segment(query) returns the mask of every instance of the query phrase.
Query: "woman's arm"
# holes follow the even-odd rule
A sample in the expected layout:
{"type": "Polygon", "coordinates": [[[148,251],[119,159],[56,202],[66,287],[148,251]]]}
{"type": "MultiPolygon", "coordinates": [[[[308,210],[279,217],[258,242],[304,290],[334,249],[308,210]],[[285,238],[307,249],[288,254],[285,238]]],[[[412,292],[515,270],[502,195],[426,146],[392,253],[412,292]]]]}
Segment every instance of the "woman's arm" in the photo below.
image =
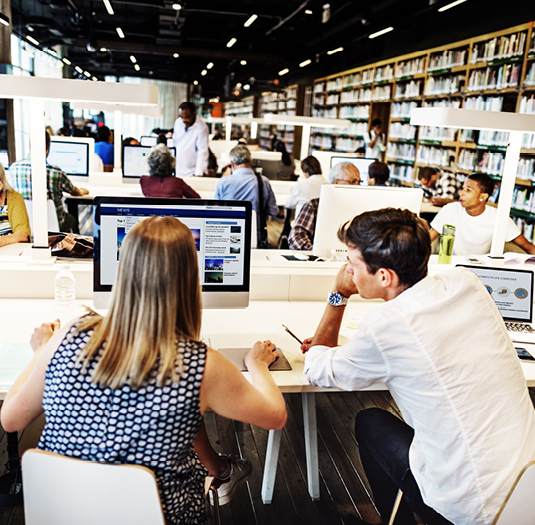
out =
{"type": "Polygon", "coordinates": [[[0,247],[21,242],[28,242],[28,236],[25,232],[21,231],[16,233],[0,236],[0,247]]]}
{"type": "Polygon", "coordinates": [[[208,349],[205,371],[201,385],[200,401],[202,414],[207,409],[211,409],[224,417],[237,420],[267,429],[279,429],[283,427],[286,421],[286,408],[284,399],[273,379],[268,367],[278,355],[274,352],[275,346],[269,342],[257,342],[246,356],[245,361],[252,380],[252,385],[233,364],[215,350],[208,349]]]}
{"type": "Polygon", "coordinates": [[[2,245],[0,240],[0,246],[20,242],[25,242],[29,241],[31,234],[29,219],[23,197],[20,193],[13,191],[9,191],[6,196],[6,200],[8,208],[8,218],[14,237],[6,236],[4,238],[4,242],[2,245]],[[7,237],[10,239],[5,239],[7,237]]]}

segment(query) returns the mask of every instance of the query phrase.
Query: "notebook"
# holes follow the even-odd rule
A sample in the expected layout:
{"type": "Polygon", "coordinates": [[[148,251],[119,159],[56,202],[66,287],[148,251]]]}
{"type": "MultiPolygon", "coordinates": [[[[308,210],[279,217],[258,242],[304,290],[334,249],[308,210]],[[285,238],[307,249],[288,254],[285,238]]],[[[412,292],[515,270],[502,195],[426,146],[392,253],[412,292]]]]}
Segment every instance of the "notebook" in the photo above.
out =
{"type": "MultiPolygon", "coordinates": [[[[247,371],[247,367],[245,366],[244,359],[245,355],[249,352],[250,348],[221,348],[217,350],[234,364],[242,371],[247,371]]],[[[272,371],[289,371],[293,369],[283,352],[280,348],[275,348],[279,357],[275,362],[270,365],[269,369],[272,371]]]]}
{"type": "Polygon", "coordinates": [[[535,343],[535,330],[532,325],[533,315],[533,287],[534,275],[532,271],[506,268],[500,268],[480,266],[459,265],[467,268],[474,272],[489,292],[503,318],[511,339],[516,342],[535,343]]]}

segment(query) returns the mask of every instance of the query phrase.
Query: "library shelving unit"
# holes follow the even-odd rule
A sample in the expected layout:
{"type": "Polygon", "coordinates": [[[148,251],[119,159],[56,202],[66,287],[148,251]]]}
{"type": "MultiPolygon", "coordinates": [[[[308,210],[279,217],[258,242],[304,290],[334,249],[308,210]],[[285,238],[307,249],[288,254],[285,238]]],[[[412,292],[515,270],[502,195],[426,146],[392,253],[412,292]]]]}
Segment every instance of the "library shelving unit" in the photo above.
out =
{"type": "MultiPolygon", "coordinates": [[[[224,103],[224,116],[252,118],[254,117],[256,100],[254,96],[248,96],[239,101],[231,101],[224,103]]],[[[250,133],[250,125],[242,124],[232,124],[232,132],[239,132],[244,130],[244,128],[247,128],[250,133]]]]}
{"type": "MultiPolygon", "coordinates": [[[[499,184],[509,134],[487,131],[461,130],[428,126],[410,126],[410,113],[413,107],[447,107],[525,113],[535,113],[535,33],[532,22],[500,31],[366,65],[316,80],[313,89],[313,116],[348,118],[354,123],[344,136],[324,130],[313,135],[311,145],[314,149],[340,152],[354,151],[364,143],[362,138],[374,118],[381,118],[387,138],[386,161],[389,165],[393,184],[414,185],[419,167],[432,166],[453,172],[461,180],[475,171],[487,173],[499,184]]],[[[511,214],[529,239],[535,239],[535,134],[525,134],[511,214]]]]}

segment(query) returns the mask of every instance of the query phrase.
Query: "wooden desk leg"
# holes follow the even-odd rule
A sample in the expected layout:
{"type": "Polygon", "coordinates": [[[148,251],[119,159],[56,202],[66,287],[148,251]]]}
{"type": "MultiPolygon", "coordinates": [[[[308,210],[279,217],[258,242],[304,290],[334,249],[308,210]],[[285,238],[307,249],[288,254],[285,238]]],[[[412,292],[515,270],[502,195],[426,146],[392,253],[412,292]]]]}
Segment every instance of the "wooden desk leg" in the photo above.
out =
{"type": "Polygon", "coordinates": [[[315,393],[310,392],[302,394],[302,399],[304,423],[305,444],[306,454],[307,478],[309,494],[313,500],[320,500],[319,475],[318,448],[317,441],[317,423],[316,416],[315,393]]]}
{"type": "Polygon", "coordinates": [[[282,429],[280,430],[270,430],[268,436],[268,441],[262,486],[261,493],[262,500],[264,504],[270,504],[272,501],[278,459],[282,433],[282,429]]]}

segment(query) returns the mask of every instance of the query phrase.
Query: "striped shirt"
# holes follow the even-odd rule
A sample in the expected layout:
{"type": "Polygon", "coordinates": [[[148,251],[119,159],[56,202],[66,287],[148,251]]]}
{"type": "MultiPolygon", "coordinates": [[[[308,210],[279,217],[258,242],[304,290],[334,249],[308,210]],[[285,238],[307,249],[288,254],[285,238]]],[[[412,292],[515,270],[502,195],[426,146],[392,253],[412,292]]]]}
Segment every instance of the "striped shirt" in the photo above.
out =
{"type": "MultiPolygon", "coordinates": [[[[54,201],[59,223],[61,224],[64,216],[63,201],[63,192],[71,194],[75,191],[75,187],[65,173],[57,167],[46,165],[47,175],[47,188],[48,194],[47,198],[54,201]]],[[[31,162],[29,158],[12,164],[9,168],[7,172],[13,188],[21,194],[25,200],[32,200],[31,162]]]]}
{"type": "Polygon", "coordinates": [[[7,204],[3,204],[5,205],[0,206],[0,236],[8,235],[12,233],[11,225],[10,225],[8,217],[8,209],[7,204]]]}

